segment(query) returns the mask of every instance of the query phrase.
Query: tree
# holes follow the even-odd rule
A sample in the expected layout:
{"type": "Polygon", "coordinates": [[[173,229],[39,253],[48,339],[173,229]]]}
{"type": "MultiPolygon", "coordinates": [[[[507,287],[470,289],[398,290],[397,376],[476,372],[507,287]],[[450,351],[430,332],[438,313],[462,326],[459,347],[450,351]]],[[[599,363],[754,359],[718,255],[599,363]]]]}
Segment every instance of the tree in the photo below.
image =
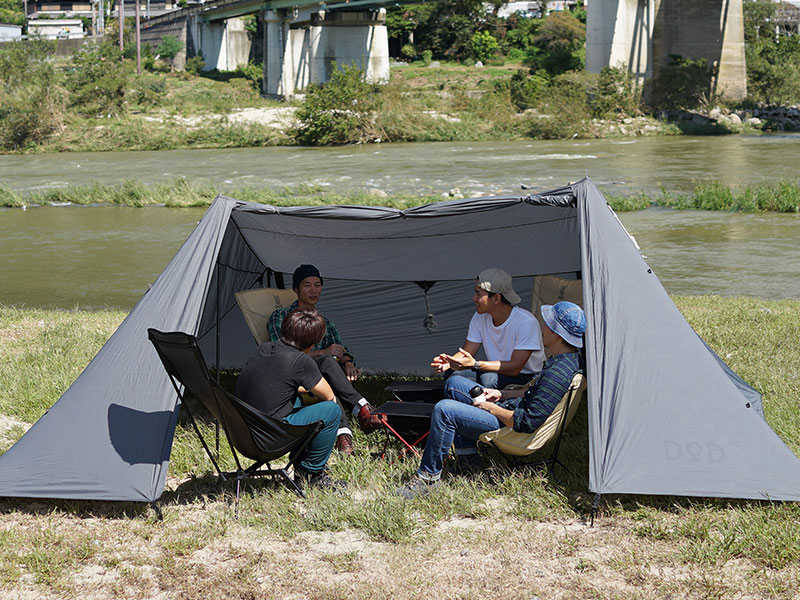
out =
{"type": "Polygon", "coordinates": [[[542,68],[552,75],[556,75],[573,70],[583,70],[585,63],[585,48],[586,30],[585,25],[569,12],[555,12],[546,17],[536,32],[533,38],[533,49],[529,53],[527,62],[531,68],[532,73],[542,68]]]}
{"type": "Polygon", "coordinates": [[[748,95],[751,100],[773,104],[791,104],[800,102],[800,39],[797,35],[787,36],[776,34],[774,21],[776,14],[776,5],[768,0],[746,0],[743,5],[746,61],[748,81],[748,95]]]}
{"type": "Polygon", "coordinates": [[[174,58],[184,49],[184,45],[175,35],[165,35],[161,42],[155,51],[158,57],[169,62],[171,68],[174,66],[174,58]]]}
{"type": "Polygon", "coordinates": [[[483,31],[474,33],[470,40],[469,46],[471,55],[474,59],[484,62],[493,58],[499,47],[497,40],[487,31],[483,31]]]}
{"type": "Polygon", "coordinates": [[[308,86],[303,104],[296,113],[298,124],[292,135],[301,145],[320,145],[343,144],[369,141],[379,137],[375,123],[382,103],[379,86],[365,82],[362,71],[356,67],[347,65],[340,69],[335,68],[329,81],[323,84],[312,84],[308,86]]]}
{"type": "Polygon", "coordinates": [[[61,73],[54,68],[52,60],[56,46],[54,41],[32,40],[27,42],[15,42],[4,44],[0,50],[0,147],[14,149],[41,142],[61,128],[64,114],[65,96],[61,73]]]}

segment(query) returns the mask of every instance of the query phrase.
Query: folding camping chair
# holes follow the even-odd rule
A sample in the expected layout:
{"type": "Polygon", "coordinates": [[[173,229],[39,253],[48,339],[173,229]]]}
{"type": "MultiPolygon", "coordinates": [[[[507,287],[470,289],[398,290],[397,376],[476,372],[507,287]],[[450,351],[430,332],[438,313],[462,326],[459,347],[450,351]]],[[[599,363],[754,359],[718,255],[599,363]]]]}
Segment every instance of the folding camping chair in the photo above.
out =
{"type": "Polygon", "coordinates": [[[586,379],[582,373],[576,373],[567,391],[557,405],[553,412],[537,430],[532,433],[515,432],[511,427],[505,427],[482,434],[478,441],[479,449],[489,447],[496,449],[510,468],[522,467],[535,467],[545,465],[553,476],[556,463],[571,472],[558,458],[558,454],[564,430],[571,421],[577,411],[586,389],[586,379]],[[532,461],[523,459],[552,443],[552,453],[546,458],[532,461]]]}
{"type": "Polygon", "coordinates": [[[270,316],[275,310],[288,307],[298,298],[292,289],[262,288],[236,292],[234,295],[247,325],[259,345],[269,340],[267,325],[270,316]]]}
{"type": "Polygon", "coordinates": [[[151,328],[148,332],[148,337],[153,344],[181,401],[186,409],[193,427],[220,478],[224,482],[228,476],[236,479],[235,515],[237,519],[241,480],[250,477],[270,477],[283,482],[300,497],[305,497],[303,490],[295,484],[288,472],[312,439],[323,427],[322,421],[300,426],[288,424],[269,416],[245,403],[225,390],[209,376],[204,359],[194,336],[181,332],[164,333],[151,328]],[[223,472],[212,454],[197,425],[194,415],[185,400],[188,395],[194,396],[217,419],[225,433],[236,464],[236,472],[223,472]],[[282,468],[272,468],[269,463],[287,454],[291,454],[288,463],[282,468]],[[242,467],[238,453],[256,462],[246,468],[242,467]]]}

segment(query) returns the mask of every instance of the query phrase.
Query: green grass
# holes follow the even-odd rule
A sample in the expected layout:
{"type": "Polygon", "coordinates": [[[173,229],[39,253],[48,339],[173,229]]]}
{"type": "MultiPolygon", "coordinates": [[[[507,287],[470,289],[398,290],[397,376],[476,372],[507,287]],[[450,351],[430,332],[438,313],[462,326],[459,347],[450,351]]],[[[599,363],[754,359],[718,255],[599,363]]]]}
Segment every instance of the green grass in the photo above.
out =
{"type": "MultiPolygon", "coordinates": [[[[162,506],[163,522],[142,504],[0,500],[0,595],[26,586],[57,591],[62,598],[86,594],[81,574],[86,568],[115,573],[97,585],[109,596],[240,597],[231,594],[230,581],[240,582],[243,596],[283,595],[296,588],[311,597],[342,597],[344,586],[364,598],[412,597],[422,589],[452,597],[477,597],[490,581],[465,567],[486,561],[512,569],[535,556],[526,573],[558,569],[557,583],[570,597],[755,597],[794,598],[800,582],[800,504],[712,499],[636,496],[605,496],[594,530],[578,524],[587,517],[592,497],[587,491],[588,440],[585,404],[567,431],[561,457],[575,473],[560,472],[561,481],[493,468],[482,476],[452,477],[431,495],[406,503],[392,493],[415,469],[415,461],[377,461],[369,455],[383,446],[379,437],[356,433],[357,454],[351,458],[331,457],[332,475],[349,482],[348,493],[313,492],[305,502],[267,481],[243,485],[239,522],[233,520],[231,485],[220,487],[215,483],[210,464],[184,417],[179,419],[162,506]],[[378,583],[360,580],[361,565],[368,561],[377,570],[387,560],[415,568],[383,574],[378,583]],[[457,572],[469,584],[450,582],[449,572],[457,572]],[[630,589],[608,583],[619,579],[629,582],[630,589]]],[[[0,306],[0,417],[13,424],[0,430],[0,451],[6,450],[68,387],[121,321],[124,313],[41,310],[0,306]]],[[[763,395],[767,421],[795,453],[800,455],[800,354],[787,350],[787,342],[800,339],[800,302],[690,295],[673,299],[693,327],[730,366],[763,395]]],[[[514,578],[504,597],[527,598],[533,593],[552,595],[548,582],[535,574],[534,579],[514,578]]],[[[384,401],[387,378],[368,378],[358,383],[360,391],[376,404],[384,401]]],[[[211,420],[200,411],[201,429],[213,437],[211,420]]],[[[231,456],[223,450],[222,464],[232,466],[231,456]]]]}
{"type": "MultiPolygon", "coordinates": [[[[208,182],[178,178],[168,182],[148,185],[132,178],[116,186],[96,182],[24,193],[16,192],[0,181],[0,207],[16,207],[68,202],[81,205],[104,204],[131,206],[203,207],[210,205],[220,190],[208,182]]],[[[714,180],[696,183],[693,192],[686,194],[666,191],[653,195],[643,192],[628,196],[606,195],[606,200],[616,212],[641,210],[655,205],[680,210],[717,210],[751,212],[800,212],[800,180],[783,180],[775,183],[764,182],[735,188],[714,180]]],[[[443,200],[437,195],[394,194],[388,197],[373,195],[366,191],[334,192],[320,185],[300,184],[280,189],[247,187],[227,189],[222,192],[239,200],[281,206],[357,205],[380,206],[402,209],[443,200]]]]}

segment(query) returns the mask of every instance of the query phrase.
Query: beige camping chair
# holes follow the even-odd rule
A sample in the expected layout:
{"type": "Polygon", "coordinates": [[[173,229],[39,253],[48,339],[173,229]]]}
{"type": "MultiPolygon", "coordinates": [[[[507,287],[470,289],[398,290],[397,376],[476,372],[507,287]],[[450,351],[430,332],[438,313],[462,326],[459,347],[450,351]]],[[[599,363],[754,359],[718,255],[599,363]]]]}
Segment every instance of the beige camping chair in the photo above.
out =
{"type": "MultiPolygon", "coordinates": [[[[532,290],[531,313],[539,320],[540,326],[544,324],[540,310],[542,305],[546,304],[551,305],[561,301],[570,301],[583,308],[582,287],[582,279],[570,280],[551,275],[540,275],[534,277],[532,290]]],[[[545,355],[549,358],[551,354],[549,349],[545,348],[545,355]]]]}
{"type": "Polygon", "coordinates": [[[298,298],[293,289],[260,288],[237,292],[234,295],[247,325],[255,339],[259,345],[269,340],[269,335],[267,329],[267,324],[270,316],[275,310],[288,307],[298,298]]]}
{"type": "Polygon", "coordinates": [[[573,418],[585,393],[586,387],[586,379],[582,373],[576,373],[567,391],[557,405],[553,412],[537,430],[532,433],[515,432],[511,427],[505,427],[482,434],[479,438],[479,445],[484,444],[494,448],[499,451],[509,466],[536,466],[544,464],[552,472],[556,463],[569,471],[566,466],[557,459],[561,438],[565,429],[573,418]],[[521,461],[518,457],[526,457],[553,443],[553,449],[551,455],[546,459],[535,461],[521,461]]]}

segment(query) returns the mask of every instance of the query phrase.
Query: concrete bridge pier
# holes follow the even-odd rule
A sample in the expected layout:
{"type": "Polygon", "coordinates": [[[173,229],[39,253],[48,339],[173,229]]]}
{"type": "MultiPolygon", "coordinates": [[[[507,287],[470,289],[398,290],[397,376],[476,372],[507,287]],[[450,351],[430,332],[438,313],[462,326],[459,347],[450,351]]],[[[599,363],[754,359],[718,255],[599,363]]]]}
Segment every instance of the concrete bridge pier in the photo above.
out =
{"type": "Polygon", "coordinates": [[[642,79],[656,75],[659,69],[667,65],[672,54],[692,59],[706,59],[714,72],[714,77],[709,86],[710,91],[732,101],[746,97],[746,80],[742,0],[594,0],[588,5],[587,26],[587,69],[595,73],[607,66],[615,67],[626,65],[631,73],[642,79]]]}
{"type": "Polygon", "coordinates": [[[244,21],[240,18],[231,18],[226,20],[212,21],[205,21],[200,14],[196,14],[189,17],[192,34],[191,38],[193,43],[192,54],[202,56],[205,62],[204,71],[210,71],[214,69],[225,70],[234,70],[240,65],[247,65],[249,57],[251,44],[245,26],[244,21]]]}
{"type": "Polygon", "coordinates": [[[385,9],[374,11],[333,12],[318,11],[300,15],[282,10],[262,12],[264,26],[264,76],[263,93],[270,96],[289,98],[312,83],[324,83],[330,79],[334,65],[354,64],[364,70],[366,79],[373,82],[386,82],[389,76],[388,36],[385,24],[385,9]]]}

